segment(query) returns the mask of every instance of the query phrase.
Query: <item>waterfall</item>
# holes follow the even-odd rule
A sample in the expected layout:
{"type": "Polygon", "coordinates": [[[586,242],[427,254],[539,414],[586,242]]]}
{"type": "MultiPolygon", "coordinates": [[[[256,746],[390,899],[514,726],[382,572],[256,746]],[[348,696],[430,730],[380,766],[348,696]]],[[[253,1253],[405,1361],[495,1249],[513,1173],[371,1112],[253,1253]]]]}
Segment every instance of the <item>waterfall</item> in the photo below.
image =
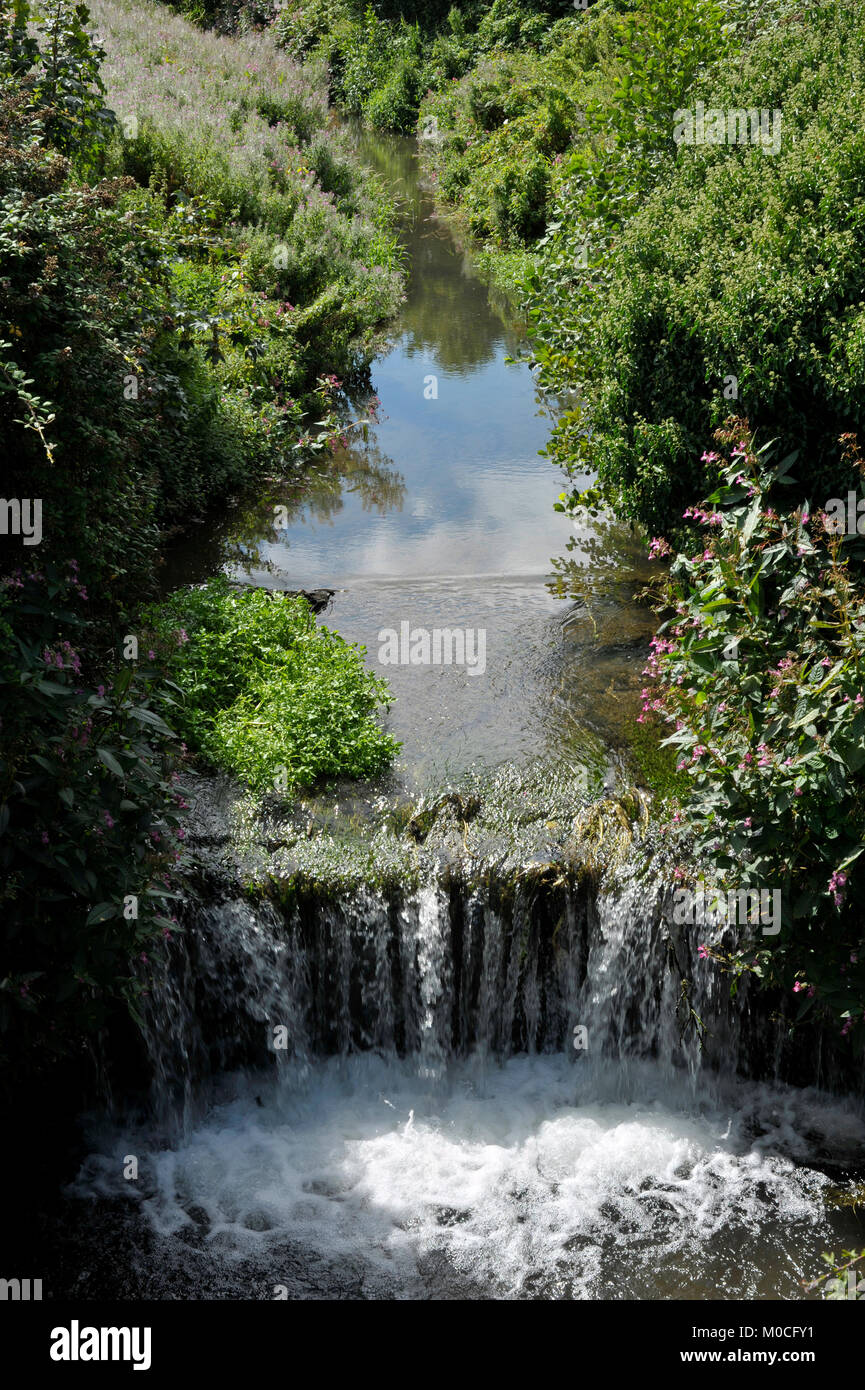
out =
{"type": "MultiPolygon", "coordinates": [[[[497,1064],[517,1054],[564,1054],[586,1086],[629,1101],[647,1060],[668,1083],[695,1092],[737,1072],[780,1079],[785,1021],[754,1009],[746,983],[731,1001],[728,983],[696,950],[707,929],[670,927],[664,882],[631,871],[606,890],[578,877],[468,880],[458,872],[439,873],[434,866],[421,886],[410,890],[361,888],[291,893],[280,906],[274,898],[229,896],[196,905],[152,982],[144,1014],[159,1120],[181,1130],[207,1107],[212,1079],[241,1068],[264,1069],[299,1083],[314,1058],[373,1054],[410,1060],[419,1077],[431,1083],[445,1078],[450,1061],[471,1058],[477,1066],[497,1064]]],[[[816,1050],[809,1082],[825,1081],[816,1050]]]]}
{"type": "Polygon", "coordinates": [[[244,894],[236,886],[193,908],[151,983],[143,1007],[155,1090],[154,1121],[99,1131],[73,1192],[96,1200],[110,1249],[118,1221],[142,1220],[160,1255],[146,1288],[160,1296],[296,1297],[799,1298],[824,1249],[855,1242],[852,1216],[825,1204],[833,1183],[861,1167],[865,1148],[862,1110],[815,1090],[737,1077],[756,1053],[769,1077],[780,1056],[770,1019],[755,1023],[744,991],[736,999],[697,949],[704,931],[670,928],[664,882],[631,868],[605,887],[565,871],[470,877],[458,867],[431,863],[414,887],[299,888],[244,894]],[[140,1164],[135,1183],[120,1178],[132,1154],[140,1164]]]}

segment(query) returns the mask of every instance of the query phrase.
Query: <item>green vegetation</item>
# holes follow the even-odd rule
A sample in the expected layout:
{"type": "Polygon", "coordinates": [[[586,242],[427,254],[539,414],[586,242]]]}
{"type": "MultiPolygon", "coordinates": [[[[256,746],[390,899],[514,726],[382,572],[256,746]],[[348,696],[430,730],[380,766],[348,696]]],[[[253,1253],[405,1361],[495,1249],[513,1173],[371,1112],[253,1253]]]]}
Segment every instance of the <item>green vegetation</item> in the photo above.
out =
{"type": "Polygon", "coordinates": [[[6,30],[0,116],[3,123],[0,319],[7,324],[1,346],[2,426],[11,494],[52,498],[44,546],[78,558],[84,582],[110,583],[113,596],[148,579],[160,528],[244,482],[296,463],[307,413],[330,409],[330,435],[343,430],[346,411],[332,387],[362,372],[375,346],[374,330],[392,314],[400,293],[398,255],[386,205],[339,144],[324,134],[324,108],[296,72],[266,68],[266,54],[202,34],[152,5],[129,5],[100,2],[97,14],[107,54],[93,45],[73,8],[63,4],[45,31],[45,53],[58,41],[59,63],[74,74],[87,99],[53,86],[21,25],[6,30]],[[60,154],[48,133],[83,119],[87,138],[71,158],[60,154]],[[95,170],[105,176],[93,184],[83,177],[95,170]],[[58,487],[58,468],[71,485],[58,487]]]}
{"type": "MultiPolygon", "coordinates": [[[[93,38],[86,9],[58,0],[43,19],[22,0],[0,17],[0,438],[6,498],[38,500],[41,533],[32,549],[6,514],[0,546],[0,814],[4,963],[0,987],[0,1056],[21,1075],[71,1053],[120,1019],[146,985],[150,954],[176,928],[170,906],[183,891],[184,795],[176,780],[184,758],[177,734],[193,708],[142,630],[140,604],[154,594],[162,536],[242,484],[296,473],[303,459],[354,428],[342,383],[362,380],[381,327],[398,303],[402,279],[389,205],[340,140],[325,129],[326,105],[295,67],[250,39],[245,46],[207,36],[153,4],[98,3],[101,44],[93,38]]],[[[267,679],[262,644],[281,649],[272,626],[278,603],[264,611],[253,601],[236,609],[263,626],[256,655],[225,628],[222,636],[246,682],[225,698],[226,722],[214,707],[209,753],[261,786],[272,755],[288,768],[287,785],[336,773],[352,776],[379,769],[394,750],[372,716],[386,694],[337,635],[318,630],[303,603],[284,607],[294,637],[267,679]]]]}
{"type": "Polygon", "coordinates": [[[583,402],[562,416],[551,443],[551,457],[575,475],[595,475],[593,487],[562,496],[561,507],[574,511],[603,502],[654,532],[653,554],[674,556],[662,593],[663,626],[648,669],[642,720],[665,723],[692,787],[674,816],[702,873],[722,885],[754,883],[781,890],[785,928],[777,941],[747,941],[718,957],[736,978],[745,969],[798,994],[800,1017],[817,1008],[863,1045],[861,870],[865,728],[860,644],[862,543],[858,534],[827,536],[821,514],[829,499],[862,485],[862,463],[856,443],[862,398],[855,348],[860,303],[862,138],[848,94],[858,86],[859,10],[841,3],[803,9],[777,5],[760,16],[761,32],[727,27],[720,58],[689,73],[676,56],[677,20],[662,6],[647,29],[665,105],[642,129],[618,93],[609,112],[615,159],[602,167],[574,154],[530,287],[537,359],[547,387],[578,389],[583,402]],[[673,144],[674,114],[701,101],[711,107],[781,111],[777,153],[748,144],[673,144]],[[706,444],[717,429],[720,452],[706,444]]]}
{"type": "Polygon", "coordinates": [[[841,2],[800,7],[741,51],[736,61],[717,65],[681,92],[675,105],[780,110],[779,150],[772,154],[752,144],[683,145],[662,157],[647,196],[624,222],[605,211],[593,224],[580,179],[563,194],[535,290],[535,317],[547,383],[577,380],[590,405],[579,424],[564,422],[556,439],[557,457],[573,471],[596,468],[605,495],[621,515],[633,517],[655,534],[667,534],[681,522],[681,498],[696,502],[716,481],[701,457],[713,432],[729,414],[741,414],[785,451],[798,447],[809,464],[805,490],[830,497],[855,484],[838,438],[862,427],[863,176],[865,144],[858,115],[862,88],[861,44],[865,27],[859,7],[841,2]],[[589,241],[589,275],[574,268],[574,245],[589,241]]]}
{"type": "Polygon", "coordinates": [[[516,0],[495,0],[492,4],[410,0],[400,3],[368,3],[356,0],[299,0],[282,8],[272,28],[277,41],[297,58],[326,57],[333,100],[375,128],[413,132],[424,93],[463,77],[483,55],[503,49],[536,48],[548,41],[550,22],[569,12],[568,0],[520,3],[516,0]]]}
{"type": "MultiPolygon", "coordinates": [[[[696,859],[707,879],[780,890],[781,930],[777,936],[742,940],[729,963],[800,995],[799,1018],[820,1007],[842,1020],[845,1035],[861,1017],[865,996],[861,873],[855,872],[865,846],[865,802],[861,775],[865,757],[865,597],[850,577],[841,536],[827,533],[820,518],[803,507],[778,513],[766,499],[788,477],[795,459],[772,463],[767,448],[758,451],[743,425],[719,431],[724,482],[695,513],[712,539],[673,561],[663,590],[665,607],[675,609],[654,640],[648,675],[660,685],[660,696],[645,690],[645,709],[675,727],[666,742],[678,751],[678,769],[693,781],[684,805],[696,859]]],[[[856,1046],[865,1047],[865,1030],[857,1028],[856,1046]]]]}
{"type": "Polygon", "coordinates": [[[256,790],[286,792],[328,776],[369,777],[386,768],[399,747],[376,723],[375,710],[390,703],[385,682],[363,668],[364,650],[349,645],[337,634],[317,624],[305,599],[261,590],[233,591],[224,579],[215,579],[200,588],[179,591],[149,614],[157,640],[155,649],[166,658],[168,669],[181,694],[174,722],[179,732],[214,765],[231,770],[256,790]]]}
{"type": "Polygon", "coordinates": [[[129,663],[96,681],[85,648],[90,628],[86,593],[73,564],[11,579],[0,596],[0,702],[3,738],[0,759],[0,855],[3,974],[0,980],[0,1059],[4,1084],[13,1066],[22,1076],[39,1070],[99,1034],[111,1020],[118,1003],[135,1009],[150,949],[177,929],[173,911],[184,867],[182,813],[185,802],[172,769],[171,694],[150,662],[129,663]]]}

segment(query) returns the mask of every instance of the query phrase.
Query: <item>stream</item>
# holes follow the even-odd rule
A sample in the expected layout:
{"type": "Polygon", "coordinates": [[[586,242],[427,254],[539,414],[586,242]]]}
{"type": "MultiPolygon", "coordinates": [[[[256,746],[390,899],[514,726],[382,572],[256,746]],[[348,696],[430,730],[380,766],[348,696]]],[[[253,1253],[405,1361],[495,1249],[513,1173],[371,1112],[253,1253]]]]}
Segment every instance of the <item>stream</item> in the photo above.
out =
{"type": "MultiPolygon", "coordinates": [[[[858,1222],[825,1198],[863,1167],[865,1132],[861,1106],[813,1086],[786,1086],[772,1066],[775,1032],[758,1028],[689,939],[676,944],[694,983],[693,1007],[710,1023],[710,1045],[682,1032],[664,932],[664,874],[631,862],[611,885],[543,871],[510,889],[492,872],[476,876],[428,849],[413,882],[253,900],[228,880],[194,914],[165,974],[155,981],[147,1033],[160,1103],[149,1116],[92,1119],[88,1156],[66,1198],[57,1264],[69,1292],[83,1297],[288,1298],[800,1299],[823,1251],[857,1243],[858,1222]]],[[[241,583],[337,591],[324,621],[366,648],[369,666],[387,677],[396,698],[387,725],[403,743],[392,783],[411,795],[515,766],[551,768],[559,779],[590,760],[623,764],[653,620],[637,596],[646,577],[645,546],[608,520],[580,529],[552,508],[563,482],[540,456],[551,422],[519,353],[521,326],[495,300],[434,208],[409,140],[360,137],[364,154],[402,197],[411,276],[401,317],[372,374],[381,410],[366,444],[340,450],[306,479],[204,522],[168,557],[167,582],[198,582],[223,565],[241,583]],[[483,628],[486,666],[380,663],[381,631],[483,628]],[[289,524],[273,532],[273,507],[285,506],[289,524]]]]}
{"type": "Polygon", "coordinates": [[[336,589],[326,618],[347,640],[365,645],[371,669],[387,677],[396,699],[387,723],[405,747],[396,772],[410,786],[423,788],[472,766],[538,756],[580,760],[588,729],[615,743],[637,711],[636,695],[654,621],[635,595],[648,577],[644,545],[612,522],[580,529],[552,507],[565,482],[540,456],[552,422],[525,364],[508,362],[524,344],[520,326],[505,307],[494,307],[487,289],[441,219],[418,173],[416,144],[408,138],[360,135],[361,152],[398,192],[410,273],[406,299],[388,347],[372,366],[380,420],[364,446],[340,448],[292,489],[277,485],[256,502],[194,531],[169,554],[167,582],[201,582],[222,564],[238,579],[276,589],[336,589]],[[419,629],[484,630],[485,670],[471,673],[465,665],[381,664],[379,632],[419,629]],[[275,534],[271,521],[277,505],[288,513],[288,525],[275,534]]]}

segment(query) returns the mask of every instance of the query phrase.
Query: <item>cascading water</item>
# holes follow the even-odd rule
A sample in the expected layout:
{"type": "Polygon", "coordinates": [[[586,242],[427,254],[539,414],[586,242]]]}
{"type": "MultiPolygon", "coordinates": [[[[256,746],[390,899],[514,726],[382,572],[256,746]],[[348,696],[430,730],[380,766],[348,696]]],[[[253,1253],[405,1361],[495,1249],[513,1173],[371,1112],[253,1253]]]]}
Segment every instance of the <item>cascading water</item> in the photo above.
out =
{"type": "Polygon", "coordinates": [[[696,942],[669,940],[659,885],[632,877],[605,895],[579,883],[528,880],[507,891],[431,875],[419,890],[396,895],[366,890],[290,899],[284,907],[233,897],[199,911],[150,996],[148,1034],[163,1123],[172,1115],[175,1129],[105,1136],[79,1179],[78,1192],[134,1199],[158,1243],[163,1270],[182,1268],[195,1289],[228,1288],[234,1296],[308,1296],[661,1298],[798,1297],[822,1250],[840,1238],[844,1219],[823,1201],[836,1176],[865,1153],[865,1127],[857,1111],[817,1091],[736,1079],[737,1015],[709,964],[690,957],[696,942]],[[120,1181],[123,1155],[140,1155],[139,1181],[120,1181]],[[680,972],[686,951],[692,991],[683,1011],[680,972]],[[692,1015],[712,1023],[702,1047],[692,1015]]]}
{"type": "MultiPolygon", "coordinates": [[[[392,730],[405,746],[395,774],[403,798],[446,785],[454,815],[435,847],[426,804],[399,841],[374,827],[359,846],[343,832],[363,791],[337,788],[344,822],[310,797],[284,811],[231,815],[232,795],[211,784],[193,836],[206,885],[164,958],[150,964],[144,1010],[155,1102],[145,1122],[96,1128],[74,1192],[88,1199],[71,1247],[72,1283],[83,1294],[140,1297],[800,1298],[824,1251],[862,1244],[853,1215],[826,1202],[832,1186],[865,1164],[862,1111],[807,1085],[827,1082],[818,1048],[792,1059],[784,1025],[751,1004],[746,983],[731,1004],[728,983],[698,952],[702,932],[669,924],[670,867],[598,879],[582,811],[601,791],[603,767],[628,740],[652,616],[636,598],[647,564],[640,545],[612,523],[572,526],[553,506],[561,484],[536,456],[548,437],[528,370],[513,363],[521,335],[498,316],[420,184],[412,145],[377,137],[367,151],[406,198],[412,278],[394,344],[374,368],[383,417],[368,448],[343,451],[293,493],[289,525],[264,543],[286,484],[260,496],[248,538],[231,515],[226,557],[249,556],[245,578],[268,586],[336,589],[331,624],[374,657],[383,628],[484,628],[489,667],[481,678],[455,666],[388,665],[392,730]],[[501,775],[501,795],[489,815],[451,789],[476,769],[501,775]],[[547,759],[533,787],[527,763],[547,759]]],[[[200,581],[213,571],[216,549],[206,527],[166,567],[175,582],[200,581]]],[[[631,849],[631,864],[652,857],[645,843],[631,849]]]]}

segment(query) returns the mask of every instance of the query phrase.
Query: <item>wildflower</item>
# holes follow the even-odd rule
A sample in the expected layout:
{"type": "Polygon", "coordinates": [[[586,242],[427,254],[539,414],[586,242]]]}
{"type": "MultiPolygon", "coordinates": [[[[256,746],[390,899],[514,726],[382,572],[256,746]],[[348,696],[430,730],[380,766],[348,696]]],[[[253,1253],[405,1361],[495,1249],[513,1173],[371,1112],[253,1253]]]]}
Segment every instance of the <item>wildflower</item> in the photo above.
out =
{"type": "Polygon", "coordinates": [[[649,551],[649,559],[659,559],[672,553],[671,547],[665,539],[656,537],[651,540],[649,551]]]}
{"type": "Polygon", "coordinates": [[[833,873],[828,882],[828,890],[832,895],[836,907],[842,907],[846,892],[847,876],[845,872],[836,870],[833,873]]]}

